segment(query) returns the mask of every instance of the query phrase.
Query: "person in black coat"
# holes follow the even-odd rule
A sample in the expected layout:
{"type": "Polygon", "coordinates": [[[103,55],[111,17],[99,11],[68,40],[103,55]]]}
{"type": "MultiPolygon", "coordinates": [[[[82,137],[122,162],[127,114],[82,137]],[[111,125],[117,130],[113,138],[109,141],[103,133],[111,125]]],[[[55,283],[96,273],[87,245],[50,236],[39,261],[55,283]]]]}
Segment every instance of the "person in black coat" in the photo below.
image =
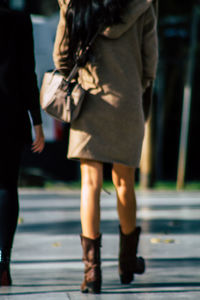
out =
{"type": "Polygon", "coordinates": [[[40,111],[39,98],[39,94],[35,72],[32,26],[30,17],[24,13],[15,11],[9,9],[6,0],[0,0],[0,40],[1,44],[0,49],[0,135],[1,139],[0,150],[0,286],[11,285],[10,267],[9,267],[14,235],[16,230],[19,209],[17,188],[18,180],[20,157],[23,147],[27,143],[32,143],[32,148],[33,152],[41,152],[44,147],[44,138],[40,111]],[[34,128],[35,134],[35,140],[32,142],[29,114],[30,114],[34,128]]]}

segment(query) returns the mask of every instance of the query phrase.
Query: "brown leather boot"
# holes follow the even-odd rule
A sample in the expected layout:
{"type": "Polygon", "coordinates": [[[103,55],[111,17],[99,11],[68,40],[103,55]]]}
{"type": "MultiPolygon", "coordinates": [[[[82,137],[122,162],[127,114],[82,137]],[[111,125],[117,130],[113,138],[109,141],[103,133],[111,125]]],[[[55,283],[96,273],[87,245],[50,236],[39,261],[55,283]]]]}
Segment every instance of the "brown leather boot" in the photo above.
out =
{"type": "Polygon", "coordinates": [[[83,250],[83,261],[85,264],[85,269],[84,274],[85,272],[84,280],[81,286],[81,289],[82,293],[86,293],[99,294],[101,291],[101,281],[102,283],[101,274],[101,260],[100,255],[101,239],[101,235],[96,239],[95,240],[87,238],[81,235],[81,242],[83,250]]]}
{"type": "Polygon", "coordinates": [[[6,249],[0,249],[0,286],[11,286],[12,284],[12,282],[10,272],[10,250],[6,249]]]}
{"type": "Polygon", "coordinates": [[[134,280],[134,274],[143,274],[145,270],[145,262],[143,258],[141,257],[136,257],[139,240],[139,236],[141,231],[141,227],[136,227],[136,229],[131,233],[127,235],[123,234],[121,230],[121,227],[119,227],[120,233],[120,241],[119,262],[119,270],[120,280],[122,284],[127,284],[132,283],[130,282],[134,280]]]}

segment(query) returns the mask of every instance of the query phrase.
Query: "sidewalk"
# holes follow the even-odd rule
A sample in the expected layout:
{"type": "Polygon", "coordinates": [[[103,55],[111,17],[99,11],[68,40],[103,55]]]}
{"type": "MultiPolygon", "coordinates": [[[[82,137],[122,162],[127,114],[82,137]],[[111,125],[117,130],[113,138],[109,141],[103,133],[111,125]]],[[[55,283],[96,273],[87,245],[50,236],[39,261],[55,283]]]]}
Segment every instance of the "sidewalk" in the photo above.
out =
{"type": "Polygon", "coordinates": [[[103,281],[102,295],[88,295],[80,293],[80,286],[83,276],[83,265],[81,260],[82,254],[79,235],[81,231],[79,217],[79,191],[56,191],[32,190],[20,189],[20,203],[21,209],[20,220],[14,246],[11,266],[13,282],[12,288],[0,288],[0,300],[83,300],[87,299],[112,300],[127,300],[132,299],[136,300],[179,299],[200,299],[200,192],[183,193],[169,192],[138,192],[138,224],[142,226],[143,231],[139,249],[139,255],[143,255],[146,259],[147,269],[143,276],[137,276],[133,284],[121,286],[119,282],[117,262],[118,250],[118,223],[117,219],[115,193],[110,196],[102,192],[102,200],[101,231],[103,235],[102,259],[103,281]]]}

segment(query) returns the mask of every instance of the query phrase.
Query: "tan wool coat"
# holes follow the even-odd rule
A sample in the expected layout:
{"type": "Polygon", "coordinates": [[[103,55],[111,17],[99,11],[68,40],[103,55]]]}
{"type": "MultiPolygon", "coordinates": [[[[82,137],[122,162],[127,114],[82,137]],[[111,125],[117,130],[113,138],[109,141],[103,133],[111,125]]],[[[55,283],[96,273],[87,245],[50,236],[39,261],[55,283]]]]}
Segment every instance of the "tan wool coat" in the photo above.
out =
{"type": "MultiPolygon", "coordinates": [[[[88,91],[79,118],[71,124],[68,154],[68,158],[73,159],[78,159],[82,158],[111,163],[118,163],[135,167],[139,167],[143,139],[144,135],[144,114],[142,104],[142,95],[145,88],[149,82],[155,80],[158,54],[156,22],[155,12],[152,4],[152,0],[132,0],[126,10],[122,18],[124,22],[105,29],[97,38],[93,46],[93,51],[95,58],[95,62],[89,63],[79,71],[79,81],[84,89],[88,91]]],[[[56,68],[60,70],[63,74],[68,75],[72,66],[70,62],[66,60],[68,48],[68,41],[65,15],[69,0],[59,0],[60,8],[60,21],[58,26],[53,56],[56,68]]]]}

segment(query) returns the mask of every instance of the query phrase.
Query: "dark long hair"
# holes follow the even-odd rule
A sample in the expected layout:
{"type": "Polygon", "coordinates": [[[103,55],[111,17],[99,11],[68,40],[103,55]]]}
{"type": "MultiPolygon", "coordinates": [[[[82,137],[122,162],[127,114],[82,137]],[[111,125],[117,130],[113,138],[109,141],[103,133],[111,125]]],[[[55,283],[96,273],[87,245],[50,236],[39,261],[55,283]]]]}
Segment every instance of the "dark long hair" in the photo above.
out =
{"type": "MultiPolygon", "coordinates": [[[[75,61],[79,53],[87,46],[89,42],[102,24],[106,27],[122,22],[121,17],[123,11],[126,7],[130,0],[71,0],[68,7],[66,15],[68,36],[69,36],[69,42],[68,59],[75,61]]],[[[92,59],[92,53],[86,58],[90,60],[92,59]]]]}

